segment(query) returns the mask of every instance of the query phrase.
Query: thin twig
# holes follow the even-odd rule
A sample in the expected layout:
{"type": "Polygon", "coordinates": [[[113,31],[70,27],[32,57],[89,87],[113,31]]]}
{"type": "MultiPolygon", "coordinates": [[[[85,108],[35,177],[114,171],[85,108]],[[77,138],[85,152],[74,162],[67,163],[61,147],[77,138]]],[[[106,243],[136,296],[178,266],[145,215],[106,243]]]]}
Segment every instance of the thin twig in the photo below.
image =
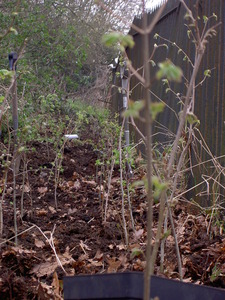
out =
{"type": "Polygon", "coordinates": [[[106,195],[105,206],[104,218],[104,222],[106,222],[107,216],[108,203],[109,199],[110,189],[111,185],[112,177],[113,172],[115,163],[115,158],[113,158],[113,154],[112,152],[112,156],[111,167],[110,172],[108,178],[107,193],[106,195]]]}
{"type": "MultiPolygon", "coordinates": [[[[25,230],[17,234],[17,237],[24,234],[25,232],[29,231],[34,228],[38,226],[35,225],[32,225],[32,226],[25,230]]],[[[6,240],[4,240],[4,241],[0,243],[0,246],[11,241],[15,239],[15,236],[14,236],[6,240]]]]}
{"type": "Polygon", "coordinates": [[[122,213],[123,227],[125,238],[125,242],[127,246],[128,244],[128,234],[126,225],[125,212],[125,205],[124,196],[123,179],[123,172],[122,155],[122,137],[125,120],[125,118],[123,118],[123,120],[120,132],[119,141],[119,152],[120,170],[120,185],[121,189],[122,205],[122,213]]]}

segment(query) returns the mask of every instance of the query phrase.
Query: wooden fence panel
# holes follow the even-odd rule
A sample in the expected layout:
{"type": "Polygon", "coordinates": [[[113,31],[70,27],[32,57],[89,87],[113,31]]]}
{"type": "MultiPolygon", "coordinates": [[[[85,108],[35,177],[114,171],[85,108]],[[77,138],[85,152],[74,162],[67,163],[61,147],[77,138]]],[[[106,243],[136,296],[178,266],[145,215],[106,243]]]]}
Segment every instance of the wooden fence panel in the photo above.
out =
{"type": "MultiPolygon", "coordinates": [[[[225,79],[225,26],[224,22],[225,18],[225,0],[203,0],[199,1],[198,14],[200,18],[199,22],[201,29],[203,26],[203,16],[209,17],[214,13],[219,18],[217,22],[222,21],[222,25],[217,30],[217,36],[212,38],[206,46],[206,50],[196,83],[200,82],[204,77],[204,70],[211,69],[211,77],[206,79],[203,83],[196,88],[195,113],[200,121],[200,130],[202,137],[197,134],[196,137],[202,140],[202,147],[198,146],[198,151],[200,156],[197,160],[192,153],[192,164],[212,158],[204,149],[204,139],[213,155],[218,156],[225,155],[225,91],[224,87],[225,79]]],[[[149,36],[150,53],[152,53],[155,43],[159,44],[165,44],[168,46],[158,48],[153,58],[156,63],[169,59],[176,65],[181,67],[186,78],[190,80],[192,68],[190,64],[184,60],[184,55],[172,44],[160,39],[153,39],[156,33],[160,36],[176,44],[186,52],[192,61],[194,61],[195,51],[194,45],[188,37],[185,16],[186,12],[179,0],[169,1],[162,16],[149,36]]],[[[155,80],[155,74],[158,68],[157,65],[151,69],[151,80],[152,78],[151,92],[153,101],[163,100],[166,104],[164,112],[160,114],[154,126],[154,141],[163,144],[172,142],[177,128],[178,120],[178,116],[181,106],[178,99],[173,93],[164,91],[166,90],[161,81],[155,80]]],[[[143,64],[142,53],[142,36],[132,29],[129,33],[133,36],[135,43],[135,47],[127,51],[128,56],[135,68],[142,74],[143,70],[141,68],[143,64]]],[[[195,178],[191,178],[191,185],[203,181],[202,175],[209,176],[213,173],[211,164],[205,164],[194,170],[195,178]]],[[[130,81],[131,99],[136,100],[142,99],[143,95],[142,86],[133,75],[130,81]]],[[[185,95],[186,88],[184,84],[170,84],[173,90],[181,95],[185,95]]],[[[117,92],[112,100],[115,111],[120,107],[121,97],[117,92]]],[[[194,11],[196,0],[186,0],[187,5],[194,11]]],[[[142,22],[142,18],[135,18],[134,24],[141,27],[142,22]]],[[[144,134],[145,132],[145,126],[139,120],[138,125],[144,134]]],[[[148,14],[148,22],[150,23],[156,12],[148,14]]],[[[201,188],[196,190],[196,193],[206,190],[206,185],[202,185],[201,188]]],[[[222,185],[225,177],[221,174],[219,179],[222,185]]],[[[225,167],[225,159],[219,159],[220,163],[225,167]]],[[[135,134],[135,140],[137,141],[139,137],[135,134]]],[[[216,23],[213,19],[210,24],[216,23]]],[[[212,188],[213,181],[209,182],[212,188]]]]}

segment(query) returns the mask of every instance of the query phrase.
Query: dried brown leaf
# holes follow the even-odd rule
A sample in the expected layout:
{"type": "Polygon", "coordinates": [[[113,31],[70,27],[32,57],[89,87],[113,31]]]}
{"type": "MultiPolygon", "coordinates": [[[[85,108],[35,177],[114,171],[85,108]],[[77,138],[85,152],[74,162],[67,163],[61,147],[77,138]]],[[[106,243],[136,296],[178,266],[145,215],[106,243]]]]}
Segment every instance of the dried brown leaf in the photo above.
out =
{"type": "Polygon", "coordinates": [[[39,248],[43,248],[45,245],[45,243],[41,240],[39,240],[35,238],[35,246],[39,248]]]}
{"type": "Polygon", "coordinates": [[[45,194],[48,190],[48,188],[46,187],[38,187],[38,192],[41,194],[45,194]]]}
{"type": "Polygon", "coordinates": [[[108,247],[110,250],[114,249],[115,246],[112,244],[111,243],[108,247]]]}
{"type": "Polygon", "coordinates": [[[134,239],[135,241],[139,240],[142,235],[144,231],[143,229],[140,229],[134,232],[134,239]]]}
{"type": "MultiPolygon", "coordinates": [[[[25,193],[29,193],[30,192],[30,188],[29,184],[25,184],[24,187],[24,191],[25,193]]],[[[22,187],[22,186],[21,185],[21,187],[22,187]]]]}
{"type": "Polygon", "coordinates": [[[113,273],[117,272],[118,269],[121,265],[121,261],[117,260],[115,259],[117,258],[111,258],[113,259],[108,259],[107,261],[109,265],[107,272],[109,273],[113,273]]]}
{"type": "Polygon", "coordinates": [[[68,211],[68,215],[72,214],[78,211],[78,209],[76,208],[72,208],[74,209],[69,208],[68,211]]]}
{"type": "Polygon", "coordinates": [[[80,242],[80,246],[86,255],[86,251],[84,250],[90,250],[88,251],[92,250],[81,240],[80,242]]]}
{"type": "Polygon", "coordinates": [[[53,276],[52,286],[54,290],[54,293],[59,295],[60,293],[60,288],[58,276],[56,272],[55,273],[54,271],[53,276]]]}
{"type": "Polygon", "coordinates": [[[103,253],[98,249],[95,255],[94,259],[98,260],[102,260],[103,258],[103,253]]]}
{"type": "Polygon", "coordinates": [[[97,185],[96,181],[92,180],[89,181],[84,179],[82,180],[84,184],[85,183],[93,187],[96,187],[97,185]]]}
{"type": "Polygon", "coordinates": [[[126,250],[127,249],[126,245],[125,245],[122,243],[121,243],[115,247],[117,248],[121,251],[122,250],[126,250]]]}
{"type": "Polygon", "coordinates": [[[36,213],[37,216],[47,216],[48,212],[48,211],[44,209],[39,209],[41,210],[37,210],[36,213]]]}
{"type": "Polygon", "coordinates": [[[76,190],[80,189],[81,185],[80,181],[78,180],[76,180],[73,185],[73,188],[78,189],[76,190]]]}
{"type": "Polygon", "coordinates": [[[91,266],[98,267],[99,267],[103,266],[103,262],[102,261],[98,261],[93,259],[88,259],[88,260],[91,264],[91,266]]]}
{"type": "Polygon", "coordinates": [[[54,207],[50,206],[48,207],[49,211],[53,214],[54,213],[56,213],[56,211],[54,207]]]}
{"type": "Polygon", "coordinates": [[[48,262],[46,262],[36,265],[31,269],[30,274],[34,274],[38,277],[40,278],[41,277],[52,274],[58,266],[58,264],[55,260],[54,262],[50,261],[48,262]]]}

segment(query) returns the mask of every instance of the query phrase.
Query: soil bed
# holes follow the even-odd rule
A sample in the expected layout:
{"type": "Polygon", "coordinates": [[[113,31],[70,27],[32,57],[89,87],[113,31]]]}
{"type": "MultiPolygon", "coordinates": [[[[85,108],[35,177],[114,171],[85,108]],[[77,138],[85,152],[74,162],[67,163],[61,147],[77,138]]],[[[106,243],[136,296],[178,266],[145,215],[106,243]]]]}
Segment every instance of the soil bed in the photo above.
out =
{"type": "MultiPolygon", "coordinates": [[[[64,150],[62,166],[64,171],[60,174],[60,178],[57,190],[57,200],[58,208],[55,207],[55,190],[52,163],[55,158],[55,153],[49,144],[39,143],[31,144],[36,149],[27,153],[27,174],[23,185],[23,176],[19,174],[16,184],[18,237],[18,247],[14,243],[14,239],[8,240],[14,236],[13,197],[13,177],[9,171],[7,188],[3,203],[4,219],[4,232],[1,240],[0,259],[0,299],[60,299],[62,295],[62,279],[64,275],[105,273],[110,272],[143,271],[145,266],[146,226],[146,199],[144,189],[136,188],[132,193],[133,214],[135,222],[135,232],[132,231],[128,208],[126,213],[129,235],[129,247],[124,246],[124,237],[121,220],[121,195],[119,177],[117,170],[113,175],[111,191],[109,197],[109,206],[106,223],[102,219],[102,207],[105,196],[98,178],[96,178],[96,163],[97,155],[90,143],[84,141],[92,138],[86,134],[81,140],[74,143],[67,143],[64,150]],[[24,215],[22,220],[20,214],[20,204],[24,187],[24,215]]],[[[225,236],[219,227],[209,223],[209,219],[203,214],[194,214],[184,202],[176,202],[173,210],[178,240],[182,257],[184,281],[220,287],[225,288],[225,236]]],[[[164,271],[160,271],[160,258],[155,268],[155,273],[164,277],[178,278],[177,261],[173,236],[169,235],[166,240],[164,271]]],[[[158,204],[154,205],[154,234],[157,226],[158,204]]],[[[139,180],[143,175],[140,171],[134,171],[134,180],[139,180]]]]}

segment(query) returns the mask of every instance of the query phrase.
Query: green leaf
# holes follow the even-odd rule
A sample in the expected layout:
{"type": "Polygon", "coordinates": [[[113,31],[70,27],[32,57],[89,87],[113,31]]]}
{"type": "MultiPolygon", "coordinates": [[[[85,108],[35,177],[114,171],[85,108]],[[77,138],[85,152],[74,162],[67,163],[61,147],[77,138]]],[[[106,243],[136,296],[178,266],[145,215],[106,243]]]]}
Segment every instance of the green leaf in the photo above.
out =
{"type": "Polygon", "coordinates": [[[132,183],[132,187],[135,187],[144,186],[145,183],[144,180],[137,180],[139,181],[135,181],[132,183]]]}
{"type": "Polygon", "coordinates": [[[208,17],[204,15],[203,18],[204,23],[207,23],[208,19],[208,17]]]}
{"type": "Polygon", "coordinates": [[[191,19],[191,15],[188,13],[186,13],[184,17],[184,19],[189,20],[187,19],[191,19]]]}
{"type": "Polygon", "coordinates": [[[25,151],[26,149],[26,147],[22,146],[18,149],[19,154],[20,153],[21,153],[25,151]]]}
{"type": "Polygon", "coordinates": [[[12,71],[10,71],[6,69],[1,69],[0,72],[0,78],[4,80],[6,78],[12,78],[14,74],[14,72],[12,71]]]}
{"type": "Polygon", "coordinates": [[[194,113],[190,112],[188,112],[186,116],[186,120],[190,123],[188,124],[200,124],[200,121],[194,113]]]}
{"type": "Polygon", "coordinates": [[[209,77],[211,77],[211,71],[212,70],[208,69],[204,71],[204,76],[209,77]]]}
{"type": "Polygon", "coordinates": [[[4,101],[5,97],[4,96],[0,96],[0,104],[4,101]]]}
{"type": "Polygon", "coordinates": [[[128,109],[123,113],[124,118],[125,117],[129,117],[132,116],[134,118],[138,118],[141,110],[142,110],[144,106],[144,102],[143,100],[135,101],[130,100],[129,103],[128,109]]]}
{"type": "Polygon", "coordinates": [[[214,13],[213,12],[213,17],[215,18],[216,22],[218,18],[216,14],[214,13]]]}
{"type": "Polygon", "coordinates": [[[114,46],[118,44],[123,48],[123,49],[127,47],[132,48],[134,45],[134,41],[132,36],[130,35],[125,35],[119,32],[111,32],[102,36],[102,42],[105,46],[110,47],[114,46]]]}
{"type": "Polygon", "coordinates": [[[137,248],[133,248],[131,254],[131,259],[135,258],[136,257],[140,257],[138,256],[143,255],[143,251],[141,249],[137,248]]]}
{"type": "Polygon", "coordinates": [[[166,239],[170,234],[171,236],[171,229],[167,230],[162,236],[161,239],[166,239]]]}
{"type": "Polygon", "coordinates": [[[18,33],[16,29],[12,27],[10,27],[9,31],[15,34],[16,35],[18,35],[18,33]]]}
{"type": "Polygon", "coordinates": [[[162,102],[152,102],[150,108],[151,113],[152,115],[152,119],[155,120],[158,114],[164,110],[165,104],[162,102]]]}
{"type": "Polygon", "coordinates": [[[169,83],[167,79],[162,79],[163,85],[169,85],[169,83]]]}
{"type": "Polygon", "coordinates": [[[167,190],[168,186],[169,185],[165,182],[161,182],[157,176],[153,176],[152,178],[153,194],[154,201],[159,201],[161,195],[163,191],[167,190]]]}
{"type": "Polygon", "coordinates": [[[181,82],[182,77],[183,73],[180,67],[174,65],[170,60],[167,60],[163,62],[158,64],[159,68],[159,70],[156,75],[156,78],[159,80],[163,78],[167,78],[170,81],[181,82]]]}
{"type": "Polygon", "coordinates": [[[189,40],[191,35],[191,30],[188,30],[187,33],[189,40]]]}
{"type": "Polygon", "coordinates": [[[156,66],[156,63],[152,60],[150,60],[151,65],[154,67],[156,66]]]}
{"type": "Polygon", "coordinates": [[[215,265],[212,270],[212,273],[210,277],[210,281],[213,282],[219,277],[221,273],[221,269],[217,267],[219,266],[217,265],[215,265]]]}
{"type": "Polygon", "coordinates": [[[133,37],[130,35],[124,35],[126,36],[122,36],[120,44],[121,42],[122,46],[126,47],[133,48],[135,43],[134,42],[133,37]]]}

